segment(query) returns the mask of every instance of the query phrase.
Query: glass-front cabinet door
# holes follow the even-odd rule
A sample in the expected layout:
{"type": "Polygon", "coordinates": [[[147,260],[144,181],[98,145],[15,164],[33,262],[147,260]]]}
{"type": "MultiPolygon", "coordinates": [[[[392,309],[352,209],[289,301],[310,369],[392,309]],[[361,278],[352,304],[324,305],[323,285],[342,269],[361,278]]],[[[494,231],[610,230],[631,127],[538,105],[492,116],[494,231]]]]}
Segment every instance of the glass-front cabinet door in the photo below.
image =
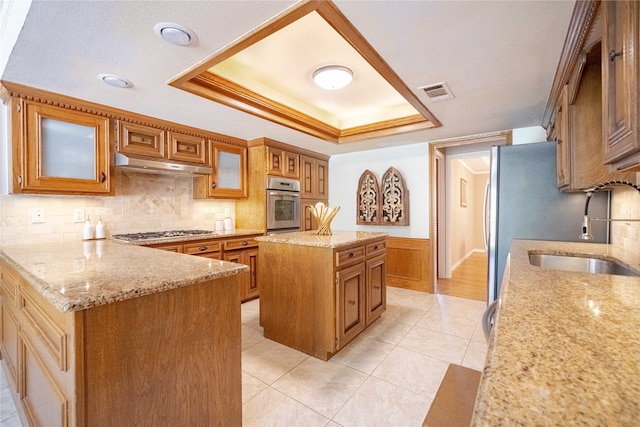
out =
{"type": "Polygon", "coordinates": [[[14,126],[14,167],[19,166],[14,172],[14,192],[86,194],[110,193],[109,146],[109,119],[91,114],[33,102],[19,100],[14,107],[20,112],[21,121],[20,126],[14,126]],[[19,138],[15,138],[15,132],[20,132],[19,138]]]}
{"type": "Polygon", "coordinates": [[[247,197],[247,175],[248,171],[247,156],[247,148],[218,143],[211,140],[211,155],[213,166],[213,173],[207,177],[197,178],[194,181],[194,198],[243,198],[247,197]]]}

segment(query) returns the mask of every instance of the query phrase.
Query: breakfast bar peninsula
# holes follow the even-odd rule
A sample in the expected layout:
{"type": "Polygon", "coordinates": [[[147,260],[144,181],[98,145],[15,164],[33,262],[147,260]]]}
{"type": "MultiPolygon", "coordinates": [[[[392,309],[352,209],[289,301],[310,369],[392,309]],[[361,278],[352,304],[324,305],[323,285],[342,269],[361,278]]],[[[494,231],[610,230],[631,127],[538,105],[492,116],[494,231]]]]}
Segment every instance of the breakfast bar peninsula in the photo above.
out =
{"type": "Polygon", "coordinates": [[[0,300],[2,365],[23,424],[33,426],[69,426],[146,425],[150,426],[241,425],[241,337],[239,280],[249,269],[243,265],[106,241],[74,242],[0,246],[0,300]]]}
{"type": "Polygon", "coordinates": [[[385,262],[386,258],[386,233],[350,231],[334,231],[332,235],[319,235],[314,231],[305,231],[258,237],[260,262],[257,272],[261,287],[260,302],[260,318],[265,337],[326,361],[367,327],[386,310],[385,262]]]}

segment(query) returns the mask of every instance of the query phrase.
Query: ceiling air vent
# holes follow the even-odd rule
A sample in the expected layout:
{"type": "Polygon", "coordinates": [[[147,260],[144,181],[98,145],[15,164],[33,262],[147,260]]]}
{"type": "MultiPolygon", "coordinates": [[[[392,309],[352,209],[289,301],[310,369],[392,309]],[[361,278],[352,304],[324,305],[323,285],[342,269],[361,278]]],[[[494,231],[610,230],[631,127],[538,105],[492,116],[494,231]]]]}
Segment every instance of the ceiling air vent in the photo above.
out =
{"type": "Polygon", "coordinates": [[[438,83],[420,87],[418,88],[421,89],[425,92],[428,97],[430,102],[444,101],[445,100],[453,99],[454,97],[451,91],[445,82],[438,83]]]}

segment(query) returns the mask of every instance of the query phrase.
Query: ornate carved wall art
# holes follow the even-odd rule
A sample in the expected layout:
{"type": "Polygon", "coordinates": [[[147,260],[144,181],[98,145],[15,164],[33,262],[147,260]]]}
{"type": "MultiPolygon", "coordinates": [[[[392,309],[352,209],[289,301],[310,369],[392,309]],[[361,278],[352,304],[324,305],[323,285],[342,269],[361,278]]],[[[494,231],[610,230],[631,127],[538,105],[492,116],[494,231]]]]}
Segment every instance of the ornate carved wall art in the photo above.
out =
{"type": "Polygon", "coordinates": [[[367,170],[360,177],[358,186],[357,205],[358,211],[357,220],[357,224],[370,225],[377,225],[379,216],[379,188],[377,179],[371,171],[367,170]]]}
{"type": "Polygon", "coordinates": [[[391,167],[383,174],[382,183],[382,206],[381,225],[400,225],[404,226],[409,224],[409,196],[402,175],[395,168],[391,167]]]}
{"type": "Polygon", "coordinates": [[[397,169],[390,167],[383,176],[382,182],[379,187],[377,179],[371,171],[367,170],[360,177],[358,186],[357,203],[358,210],[357,219],[357,224],[362,225],[399,225],[404,226],[409,225],[409,193],[407,189],[402,176],[397,169]]]}

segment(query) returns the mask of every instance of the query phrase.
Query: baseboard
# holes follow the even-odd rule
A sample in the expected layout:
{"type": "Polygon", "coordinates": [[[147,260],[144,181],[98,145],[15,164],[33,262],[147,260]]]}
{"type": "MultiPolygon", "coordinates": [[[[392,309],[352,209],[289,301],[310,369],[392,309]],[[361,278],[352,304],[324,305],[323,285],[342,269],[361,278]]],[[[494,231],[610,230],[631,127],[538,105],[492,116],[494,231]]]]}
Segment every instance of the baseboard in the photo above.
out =
{"type": "Polygon", "coordinates": [[[466,255],[451,266],[451,272],[452,272],[460,265],[465,261],[474,253],[480,252],[481,253],[485,253],[486,251],[482,249],[471,249],[473,250],[469,251],[466,255]]]}

